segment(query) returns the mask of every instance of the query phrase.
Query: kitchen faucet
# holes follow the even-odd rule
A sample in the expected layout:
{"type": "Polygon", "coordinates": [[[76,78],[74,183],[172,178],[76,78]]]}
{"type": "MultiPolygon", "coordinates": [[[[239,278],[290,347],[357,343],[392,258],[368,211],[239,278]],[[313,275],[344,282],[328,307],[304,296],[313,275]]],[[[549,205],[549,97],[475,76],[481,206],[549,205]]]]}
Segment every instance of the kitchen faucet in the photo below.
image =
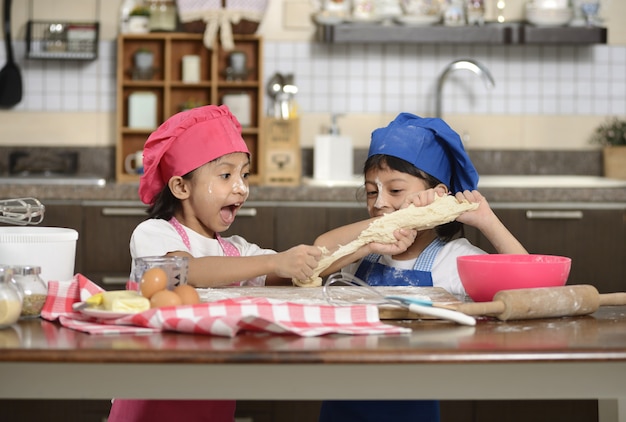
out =
{"type": "Polygon", "coordinates": [[[439,76],[437,81],[436,106],[435,117],[442,118],[442,94],[444,82],[449,74],[458,70],[467,70],[471,71],[482,78],[485,85],[488,89],[493,88],[495,85],[494,79],[488,69],[482,64],[476,61],[469,59],[460,59],[462,60],[457,60],[449,64],[439,76]]]}

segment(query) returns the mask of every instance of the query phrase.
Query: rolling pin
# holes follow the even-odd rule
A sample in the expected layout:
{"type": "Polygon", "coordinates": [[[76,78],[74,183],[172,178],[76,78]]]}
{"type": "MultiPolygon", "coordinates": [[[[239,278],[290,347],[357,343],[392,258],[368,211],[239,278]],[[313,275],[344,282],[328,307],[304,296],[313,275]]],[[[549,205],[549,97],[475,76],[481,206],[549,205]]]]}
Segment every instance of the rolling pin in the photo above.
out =
{"type": "Polygon", "coordinates": [[[626,293],[620,293],[600,294],[594,286],[588,285],[574,285],[570,286],[504,290],[495,294],[492,302],[465,303],[451,307],[455,310],[472,316],[493,316],[503,321],[510,320],[520,320],[580,315],[587,315],[596,311],[600,306],[621,305],[626,305],[626,293]]]}

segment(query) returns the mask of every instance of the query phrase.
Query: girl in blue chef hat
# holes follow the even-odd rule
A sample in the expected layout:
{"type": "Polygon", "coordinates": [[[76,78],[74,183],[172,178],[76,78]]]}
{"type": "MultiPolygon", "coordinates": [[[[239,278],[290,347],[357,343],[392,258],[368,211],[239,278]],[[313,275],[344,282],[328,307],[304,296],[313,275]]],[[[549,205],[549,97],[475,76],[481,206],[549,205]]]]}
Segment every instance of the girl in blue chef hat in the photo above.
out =
{"type": "MultiPolygon", "coordinates": [[[[486,253],[460,236],[463,224],[477,227],[492,244],[498,253],[523,254],[528,253],[496,216],[483,196],[477,191],[478,175],[457,134],[443,120],[436,118],[423,118],[407,113],[401,113],[386,127],[375,130],[372,134],[368,155],[364,168],[367,209],[371,217],[379,217],[413,204],[423,206],[433,203],[436,195],[454,194],[459,201],[466,200],[480,204],[476,210],[464,213],[453,222],[418,232],[414,242],[403,252],[393,255],[374,254],[366,247],[336,262],[324,272],[322,277],[338,270],[352,274],[372,285],[388,285],[439,286],[456,295],[465,295],[457,270],[456,261],[457,256],[486,253]]],[[[322,406],[319,422],[375,422],[396,421],[439,422],[439,406],[437,401],[325,401],[322,406]]],[[[330,252],[355,239],[372,221],[365,220],[327,232],[316,239],[315,245],[326,247],[330,252]]]]}

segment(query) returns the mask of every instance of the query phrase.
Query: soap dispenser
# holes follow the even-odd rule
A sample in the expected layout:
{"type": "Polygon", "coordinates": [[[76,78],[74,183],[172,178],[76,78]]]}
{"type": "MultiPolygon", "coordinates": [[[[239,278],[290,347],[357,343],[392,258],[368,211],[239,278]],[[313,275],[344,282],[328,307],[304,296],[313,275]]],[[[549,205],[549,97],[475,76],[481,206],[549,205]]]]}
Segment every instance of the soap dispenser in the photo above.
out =
{"type": "Polygon", "coordinates": [[[339,128],[337,122],[338,114],[331,114],[331,125],[328,134],[319,135],[315,137],[314,158],[314,179],[325,181],[348,181],[353,179],[353,152],[352,141],[350,137],[340,135],[339,128]]]}

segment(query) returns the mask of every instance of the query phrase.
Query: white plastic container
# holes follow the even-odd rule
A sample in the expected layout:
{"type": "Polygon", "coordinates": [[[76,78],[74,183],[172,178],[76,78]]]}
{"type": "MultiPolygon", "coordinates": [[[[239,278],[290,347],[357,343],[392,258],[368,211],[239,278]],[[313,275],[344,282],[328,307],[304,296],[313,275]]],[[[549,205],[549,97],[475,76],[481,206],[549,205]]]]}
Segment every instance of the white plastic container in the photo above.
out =
{"type": "Polygon", "coordinates": [[[347,181],[354,179],[353,170],[353,151],[351,139],[350,137],[338,135],[319,135],[315,137],[314,158],[314,179],[325,181],[347,181]]]}
{"type": "Polygon", "coordinates": [[[51,280],[62,281],[72,281],[74,274],[76,247],[78,236],[78,231],[68,228],[46,227],[0,227],[0,265],[28,265],[41,267],[41,277],[46,283],[51,280]]]}
{"type": "Polygon", "coordinates": [[[315,180],[324,181],[344,181],[353,180],[353,149],[351,137],[340,135],[336,120],[338,116],[332,114],[332,124],[328,134],[315,136],[314,156],[313,165],[314,165],[313,176],[315,180]]]}

